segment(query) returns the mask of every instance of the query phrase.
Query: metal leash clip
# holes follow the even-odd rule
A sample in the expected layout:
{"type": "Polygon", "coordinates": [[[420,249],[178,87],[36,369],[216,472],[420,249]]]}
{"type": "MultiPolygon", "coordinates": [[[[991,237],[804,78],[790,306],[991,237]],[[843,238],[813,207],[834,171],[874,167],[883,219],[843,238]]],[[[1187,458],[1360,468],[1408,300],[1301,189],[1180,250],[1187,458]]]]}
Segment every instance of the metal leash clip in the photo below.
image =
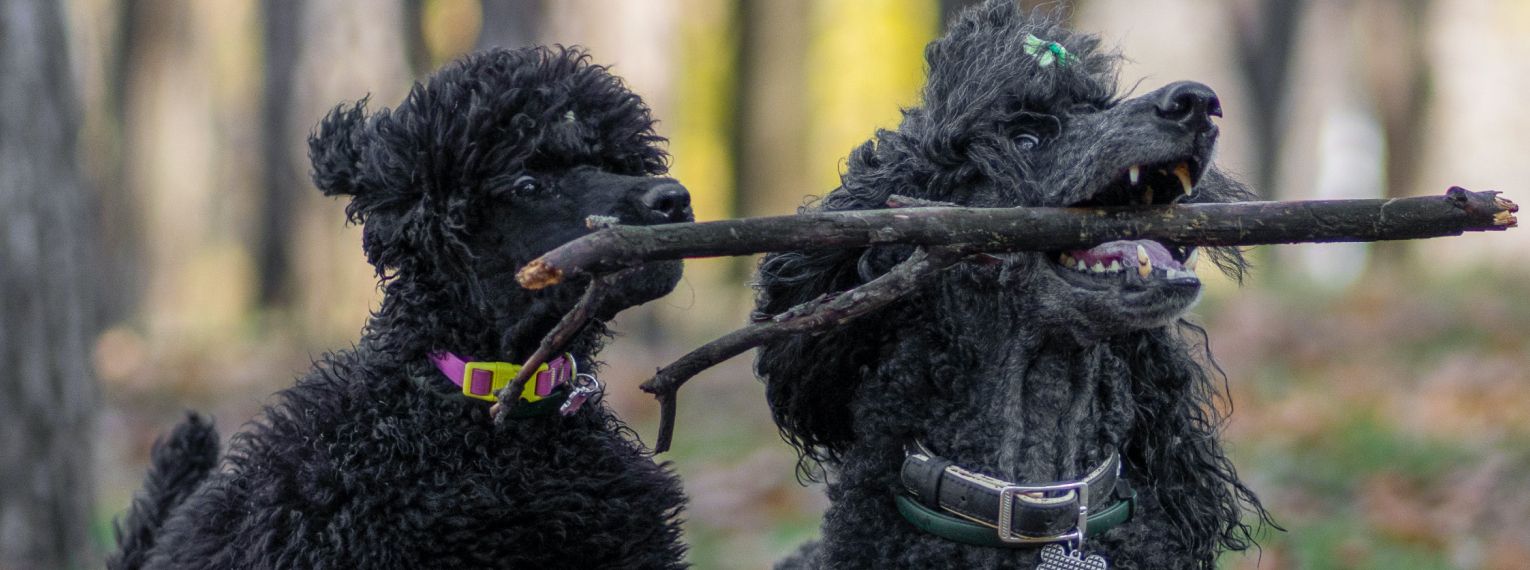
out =
{"type": "Polygon", "coordinates": [[[578,373],[571,381],[572,390],[559,409],[559,413],[565,417],[577,412],[580,408],[590,397],[603,391],[603,384],[593,375],[586,373],[578,373]]]}

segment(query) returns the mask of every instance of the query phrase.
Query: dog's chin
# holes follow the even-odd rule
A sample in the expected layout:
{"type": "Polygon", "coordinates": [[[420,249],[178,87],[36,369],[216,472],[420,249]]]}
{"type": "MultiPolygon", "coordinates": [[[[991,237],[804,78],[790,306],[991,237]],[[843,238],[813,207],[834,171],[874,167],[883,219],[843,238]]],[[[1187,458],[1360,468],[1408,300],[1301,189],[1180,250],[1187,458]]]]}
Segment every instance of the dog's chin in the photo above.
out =
{"type": "Polygon", "coordinates": [[[1066,267],[1058,261],[1056,256],[1041,254],[1037,270],[1043,273],[1036,285],[1050,290],[1052,311],[1066,313],[1041,320],[1088,325],[1074,332],[1088,331],[1088,336],[1100,338],[1166,326],[1183,316],[1199,298],[1202,284],[1191,269],[1163,266],[1152,268],[1136,267],[1112,270],[1108,263],[1100,263],[1098,272],[1093,263],[1087,263],[1080,269],[1076,259],[1066,267]]]}
{"type": "Polygon", "coordinates": [[[629,274],[622,276],[616,283],[615,289],[607,297],[597,314],[603,320],[608,320],[620,311],[664,297],[674,290],[683,275],[683,262],[678,260],[663,261],[649,262],[629,274]]]}

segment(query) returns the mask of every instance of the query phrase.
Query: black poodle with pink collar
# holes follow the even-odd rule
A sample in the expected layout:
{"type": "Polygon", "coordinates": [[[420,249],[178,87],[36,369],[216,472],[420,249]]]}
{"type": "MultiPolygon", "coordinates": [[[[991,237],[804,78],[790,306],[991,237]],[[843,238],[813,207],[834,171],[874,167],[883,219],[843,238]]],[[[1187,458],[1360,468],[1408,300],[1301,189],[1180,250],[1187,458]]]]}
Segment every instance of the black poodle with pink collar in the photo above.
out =
{"type": "Polygon", "coordinates": [[[416,85],[400,106],[367,114],[366,101],[334,109],[309,140],[315,183],[328,196],[349,196],[348,218],[363,226],[363,248],[386,293],[355,348],[327,354],[240,434],[221,457],[211,425],[193,415],[157,448],[144,489],[118,531],[121,548],[108,566],[115,568],[666,568],[684,566],[678,516],[685,502],[677,480],[600,401],[592,376],[611,315],[668,293],[680,278],[680,263],[652,263],[622,282],[558,359],[529,382],[512,416],[495,423],[486,398],[506,383],[554,324],[575,304],[587,280],[533,292],[515,284],[515,269],[536,256],[587,231],[587,216],[608,216],[628,225],[691,221],[688,193],[665,175],[667,162],[647,106],[620,81],[577,49],[537,48],[474,54],[416,85]]]}

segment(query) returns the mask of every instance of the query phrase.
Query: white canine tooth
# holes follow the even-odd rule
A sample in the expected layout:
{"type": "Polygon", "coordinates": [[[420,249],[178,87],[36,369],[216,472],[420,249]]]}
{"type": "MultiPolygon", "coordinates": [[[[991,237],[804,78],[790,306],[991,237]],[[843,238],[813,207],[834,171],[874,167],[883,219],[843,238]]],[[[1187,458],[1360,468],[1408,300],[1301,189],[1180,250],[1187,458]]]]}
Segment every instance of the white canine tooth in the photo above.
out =
{"type": "Polygon", "coordinates": [[[1140,172],[1141,168],[1140,165],[1132,165],[1129,169],[1128,174],[1130,183],[1134,185],[1138,184],[1140,177],[1140,172]]]}
{"type": "Polygon", "coordinates": [[[1087,271],[1087,264],[1082,260],[1077,260],[1076,262],[1075,269],[1082,271],[1087,271]]]}
{"type": "Polygon", "coordinates": [[[1185,195],[1191,195],[1193,187],[1190,176],[1188,164],[1184,162],[1177,163],[1173,170],[1174,175],[1178,178],[1182,186],[1185,195]]]}
{"type": "Polygon", "coordinates": [[[1187,270],[1194,271],[1198,262],[1199,253],[1199,249],[1193,249],[1187,257],[1183,265],[1187,270]]]}
{"type": "Polygon", "coordinates": [[[1152,264],[1147,251],[1144,246],[1138,244],[1137,249],[1138,259],[1139,263],[1138,270],[1139,275],[1145,278],[1152,272],[1152,264]]]}
{"type": "Polygon", "coordinates": [[[1118,272],[1121,270],[1121,266],[1118,260],[1112,260],[1109,266],[1105,267],[1107,272],[1118,272]]]}
{"type": "Polygon", "coordinates": [[[1103,273],[1105,270],[1103,263],[1097,260],[1092,266],[1091,271],[1095,273],[1103,273]]]}

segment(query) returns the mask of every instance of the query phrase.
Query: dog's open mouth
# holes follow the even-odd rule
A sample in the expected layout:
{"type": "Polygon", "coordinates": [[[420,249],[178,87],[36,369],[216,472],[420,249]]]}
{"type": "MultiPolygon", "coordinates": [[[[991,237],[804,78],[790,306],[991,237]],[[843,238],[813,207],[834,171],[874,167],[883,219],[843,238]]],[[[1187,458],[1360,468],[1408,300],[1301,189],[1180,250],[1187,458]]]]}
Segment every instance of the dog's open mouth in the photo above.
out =
{"type": "MultiPolygon", "coordinates": [[[[1052,252],[1048,257],[1067,271],[1061,272],[1093,283],[1118,282],[1130,287],[1155,282],[1173,286],[1198,287],[1199,281],[1195,273],[1199,253],[1194,246],[1173,246],[1150,240],[1122,240],[1104,243],[1089,249],[1052,252]]],[[[1174,204],[1194,196],[1196,186],[1205,170],[1202,161],[1194,157],[1183,157],[1167,161],[1126,166],[1118,176],[1089,198],[1069,206],[1084,208],[1165,205],[1174,204]]]]}

